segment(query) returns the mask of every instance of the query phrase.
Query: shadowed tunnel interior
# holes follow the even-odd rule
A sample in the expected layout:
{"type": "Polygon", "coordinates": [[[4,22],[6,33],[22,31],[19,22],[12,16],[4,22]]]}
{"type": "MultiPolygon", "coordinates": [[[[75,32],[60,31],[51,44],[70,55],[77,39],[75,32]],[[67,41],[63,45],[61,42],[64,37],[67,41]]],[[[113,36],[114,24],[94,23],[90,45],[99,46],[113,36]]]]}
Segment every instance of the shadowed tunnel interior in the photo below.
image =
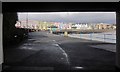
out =
{"type": "Polygon", "coordinates": [[[107,3],[109,4],[104,3],[101,5],[103,3],[90,3],[89,2],[90,6],[87,6],[87,3],[76,3],[75,7],[74,5],[73,7],[72,3],[66,3],[60,4],[62,3],[56,3],[56,8],[51,2],[51,7],[44,6],[44,4],[49,4],[47,3],[34,3],[32,4],[36,4],[32,7],[31,5],[32,3],[3,3],[3,45],[4,57],[3,70],[7,71],[8,70],[22,70],[20,69],[27,70],[40,70],[42,67],[43,71],[45,69],[52,70],[82,70],[80,71],[89,70],[115,70],[115,52],[112,52],[101,49],[96,49],[98,48],[93,47],[93,45],[114,45],[116,44],[107,43],[96,41],[87,40],[74,38],[64,37],[53,34],[51,34],[45,31],[37,32],[28,32],[30,31],[29,29],[17,28],[15,26],[16,21],[18,21],[17,11],[18,12],[43,12],[50,12],[69,11],[73,12],[80,11],[86,12],[84,11],[94,11],[92,12],[101,11],[109,12],[117,11],[118,9],[118,3],[107,3]],[[80,5],[81,4],[80,8],[78,5],[80,5]],[[10,8],[11,10],[8,9],[10,8]]]}
{"type": "Polygon", "coordinates": [[[20,43],[24,38],[27,38],[23,35],[26,34],[27,36],[27,30],[23,29],[19,29],[15,27],[15,24],[17,20],[18,22],[18,17],[16,12],[12,13],[3,13],[3,32],[4,30],[3,35],[3,42],[4,46],[3,44],[4,48],[6,46],[8,46],[20,43]],[[15,38],[15,35],[20,35],[18,37],[20,38],[15,38]]]}

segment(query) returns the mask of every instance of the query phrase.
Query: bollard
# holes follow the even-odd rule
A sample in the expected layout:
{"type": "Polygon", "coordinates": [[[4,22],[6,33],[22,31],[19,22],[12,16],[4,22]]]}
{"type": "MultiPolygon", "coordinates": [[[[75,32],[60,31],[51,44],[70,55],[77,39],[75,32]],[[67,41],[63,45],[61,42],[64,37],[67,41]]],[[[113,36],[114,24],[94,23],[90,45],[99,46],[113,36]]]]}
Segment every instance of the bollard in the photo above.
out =
{"type": "Polygon", "coordinates": [[[65,38],[66,37],[68,37],[68,32],[66,30],[64,33],[65,38]]]}
{"type": "Polygon", "coordinates": [[[51,35],[53,33],[51,29],[50,31],[51,35]]]}

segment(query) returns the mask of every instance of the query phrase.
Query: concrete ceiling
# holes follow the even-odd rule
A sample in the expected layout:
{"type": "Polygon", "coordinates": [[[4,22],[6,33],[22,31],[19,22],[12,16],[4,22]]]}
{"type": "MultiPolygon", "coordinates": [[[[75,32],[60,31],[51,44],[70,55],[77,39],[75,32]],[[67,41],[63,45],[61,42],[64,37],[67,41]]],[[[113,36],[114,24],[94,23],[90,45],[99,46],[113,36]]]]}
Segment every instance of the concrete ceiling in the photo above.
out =
{"type": "Polygon", "coordinates": [[[5,2],[119,2],[120,0],[0,0],[0,1],[5,2]]]}

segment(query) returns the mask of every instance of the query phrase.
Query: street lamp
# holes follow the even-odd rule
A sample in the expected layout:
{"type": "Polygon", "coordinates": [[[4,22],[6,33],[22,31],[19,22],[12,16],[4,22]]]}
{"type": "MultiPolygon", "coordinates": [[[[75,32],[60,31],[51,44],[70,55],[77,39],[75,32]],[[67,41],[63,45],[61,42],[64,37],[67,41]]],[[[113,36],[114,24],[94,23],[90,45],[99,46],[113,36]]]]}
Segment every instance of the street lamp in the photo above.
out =
{"type": "MultiPolygon", "coordinates": [[[[66,24],[64,35],[65,36],[67,37],[68,35],[67,29],[67,25],[66,24]]],[[[68,17],[69,16],[69,12],[67,12],[68,17]]]]}
{"type": "Polygon", "coordinates": [[[27,30],[29,33],[28,25],[28,13],[27,11],[26,22],[27,28],[28,30],[27,30]]]}

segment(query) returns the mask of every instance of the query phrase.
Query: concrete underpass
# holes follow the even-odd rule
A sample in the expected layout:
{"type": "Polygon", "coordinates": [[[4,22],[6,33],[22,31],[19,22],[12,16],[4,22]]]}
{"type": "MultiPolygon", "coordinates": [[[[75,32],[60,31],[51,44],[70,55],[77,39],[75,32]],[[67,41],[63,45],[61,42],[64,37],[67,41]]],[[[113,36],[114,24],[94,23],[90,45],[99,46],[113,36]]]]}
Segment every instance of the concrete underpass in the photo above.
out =
{"type": "MultiPolygon", "coordinates": [[[[109,70],[114,72],[116,69],[116,63],[120,63],[119,62],[119,60],[116,62],[116,53],[118,58],[119,57],[118,49],[115,51],[109,50],[112,49],[114,47],[116,47],[116,43],[110,43],[98,41],[83,39],[79,38],[67,37],[63,35],[59,34],[55,34],[51,33],[48,31],[42,31],[28,32],[31,31],[27,29],[15,28],[15,24],[18,19],[17,14],[17,12],[13,12],[9,13],[7,12],[3,12],[3,60],[2,67],[3,72],[10,71],[15,71],[17,72],[18,70],[25,71],[30,70],[34,72],[36,70],[73,70],[88,71],[105,70],[109,70]]],[[[120,23],[118,19],[120,19],[120,13],[118,12],[116,13],[117,19],[117,24],[120,23]]],[[[104,12],[104,8],[103,10],[99,9],[104,12]]],[[[119,64],[117,65],[119,69],[119,64]]],[[[87,10],[82,10],[85,11],[87,10]]]]}
{"type": "Polygon", "coordinates": [[[97,41],[93,41],[81,39],[65,37],[60,35],[51,34],[51,33],[44,31],[40,31],[42,32],[33,32],[29,33],[29,35],[28,39],[27,39],[17,46],[13,48],[14,47],[4,49],[4,57],[5,55],[4,62],[4,70],[27,70],[25,69],[39,70],[45,69],[52,70],[89,70],[115,70],[115,53],[113,52],[102,49],[91,47],[97,44],[98,45],[110,45],[109,43],[105,43],[97,41]]]}

